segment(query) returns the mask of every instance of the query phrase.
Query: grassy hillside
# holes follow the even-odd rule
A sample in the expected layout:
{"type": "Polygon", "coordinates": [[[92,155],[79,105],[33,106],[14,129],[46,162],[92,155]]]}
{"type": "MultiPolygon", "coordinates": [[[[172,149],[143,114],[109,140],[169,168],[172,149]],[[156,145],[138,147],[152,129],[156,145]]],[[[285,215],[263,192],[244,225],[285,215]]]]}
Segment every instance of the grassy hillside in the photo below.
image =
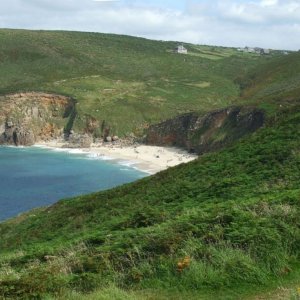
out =
{"type": "Polygon", "coordinates": [[[133,132],[140,133],[145,126],[188,111],[209,111],[216,108],[226,107],[236,101],[240,93],[240,87],[235,81],[236,77],[245,75],[249,69],[269,61],[271,57],[241,53],[231,48],[200,46],[187,44],[189,55],[172,54],[172,50],[179,43],[154,41],[126,36],[93,33],[32,31],[16,30],[0,30],[0,94],[12,93],[22,91],[46,91],[71,96],[78,100],[78,117],[74,125],[76,130],[82,130],[86,125],[86,120],[92,118],[98,120],[100,128],[104,120],[111,126],[114,133],[121,135],[133,132]]]}
{"type": "Polygon", "coordinates": [[[292,105],[300,100],[300,52],[297,52],[279,57],[275,57],[266,64],[259,65],[244,76],[236,79],[236,82],[240,84],[242,99],[249,104],[249,101],[272,112],[276,111],[278,108],[287,107],[292,105]]]}
{"type": "Polygon", "coordinates": [[[268,286],[298,276],[300,240],[299,198],[300,162],[300,113],[299,106],[291,111],[284,111],[277,115],[277,120],[270,120],[267,126],[229,149],[203,156],[194,162],[167,170],[149,178],[108,191],[61,201],[50,207],[36,210],[0,225],[0,295],[13,298],[24,295],[44,296],[48,294],[65,297],[70,289],[83,294],[100,288],[100,293],[124,293],[124,299],[140,295],[140,299],[147,299],[147,291],[157,300],[169,291],[179,299],[184,296],[223,299],[227,295],[229,299],[235,299],[257,286],[268,286]],[[126,293],[122,290],[136,291],[126,293]]]}

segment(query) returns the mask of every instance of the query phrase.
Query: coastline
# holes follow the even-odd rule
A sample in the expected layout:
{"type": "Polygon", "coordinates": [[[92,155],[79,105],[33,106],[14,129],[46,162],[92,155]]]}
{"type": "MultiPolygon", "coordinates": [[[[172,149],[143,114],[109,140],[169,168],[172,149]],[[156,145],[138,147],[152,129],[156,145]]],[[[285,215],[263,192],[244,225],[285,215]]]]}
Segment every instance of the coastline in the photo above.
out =
{"type": "Polygon", "coordinates": [[[92,144],[90,148],[73,148],[65,147],[66,145],[64,141],[51,140],[53,141],[39,142],[33,146],[38,147],[61,151],[64,151],[75,154],[85,154],[95,159],[106,160],[110,160],[127,167],[134,168],[151,175],[171,167],[194,160],[199,156],[191,154],[184,150],[177,148],[170,147],[150,146],[142,144],[125,146],[117,144],[92,144]]]}

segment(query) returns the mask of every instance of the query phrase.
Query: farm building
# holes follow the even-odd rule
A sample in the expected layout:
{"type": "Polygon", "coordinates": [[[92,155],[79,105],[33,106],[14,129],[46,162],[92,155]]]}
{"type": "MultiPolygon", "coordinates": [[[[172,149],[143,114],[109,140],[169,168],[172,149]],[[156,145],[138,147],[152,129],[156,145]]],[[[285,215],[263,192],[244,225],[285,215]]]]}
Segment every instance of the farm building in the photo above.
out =
{"type": "Polygon", "coordinates": [[[174,52],[177,53],[183,54],[187,54],[188,51],[187,50],[183,45],[179,45],[175,48],[174,52]]]}

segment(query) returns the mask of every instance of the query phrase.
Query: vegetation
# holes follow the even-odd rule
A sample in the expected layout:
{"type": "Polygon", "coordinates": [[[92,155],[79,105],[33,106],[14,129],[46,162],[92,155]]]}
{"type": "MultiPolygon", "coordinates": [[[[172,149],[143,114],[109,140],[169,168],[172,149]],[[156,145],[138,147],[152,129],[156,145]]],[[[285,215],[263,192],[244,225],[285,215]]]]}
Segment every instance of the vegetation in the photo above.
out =
{"type": "Polygon", "coordinates": [[[283,107],[288,107],[293,106],[296,101],[299,101],[300,83],[300,78],[299,74],[300,70],[300,53],[297,52],[271,59],[267,64],[263,64],[253,69],[243,77],[236,78],[236,82],[240,84],[241,90],[241,101],[248,103],[250,102],[265,109],[270,113],[274,113],[283,107]]]}
{"type": "Polygon", "coordinates": [[[189,55],[183,55],[172,53],[177,42],[163,42],[125,36],[101,34],[95,33],[31,31],[19,30],[0,30],[0,94],[4,94],[23,91],[46,91],[71,96],[78,101],[78,115],[73,125],[76,131],[85,129],[87,119],[97,119],[100,125],[104,120],[111,127],[115,134],[122,135],[133,133],[138,134],[146,126],[188,111],[208,111],[229,106],[237,100],[240,92],[239,86],[235,81],[236,77],[245,75],[247,71],[259,65],[269,61],[272,57],[241,53],[231,48],[185,45],[189,50],[189,55]]]}
{"type": "Polygon", "coordinates": [[[0,225],[1,242],[0,251],[1,270],[0,295],[13,298],[29,295],[43,297],[47,294],[64,295],[68,289],[84,293],[109,286],[133,290],[160,290],[177,289],[186,293],[198,291],[210,294],[212,289],[240,291],[241,286],[265,285],[277,278],[283,278],[298,270],[300,242],[299,220],[300,140],[300,112],[285,111],[278,115],[275,125],[271,120],[269,125],[228,149],[201,157],[197,161],[164,171],[154,176],[111,190],[60,202],[50,207],[30,212],[0,225]]]}
{"type": "Polygon", "coordinates": [[[30,32],[2,30],[0,34],[0,64],[1,93],[25,90],[45,90],[70,95],[79,100],[77,124],[78,129],[86,114],[102,119],[109,114],[111,124],[122,124],[124,134],[138,124],[149,122],[188,110],[207,110],[239,102],[256,104],[269,112],[266,125],[255,133],[242,139],[229,148],[201,156],[198,160],[166,170],[155,175],[111,190],[60,201],[53,206],[37,209],[0,224],[0,298],[13,299],[251,299],[258,294],[263,299],[280,299],[282,292],[277,286],[286,286],[284,297],[297,300],[300,275],[299,271],[300,241],[300,172],[300,107],[298,101],[297,72],[291,69],[299,67],[299,54],[269,57],[238,53],[231,49],[186,45],[191,55],[183,56],[168,52],[177,43],[157,42],[122,36],[61,32],[30,32]],[[155,118],[154,111],[160,114],[155,118]]]}

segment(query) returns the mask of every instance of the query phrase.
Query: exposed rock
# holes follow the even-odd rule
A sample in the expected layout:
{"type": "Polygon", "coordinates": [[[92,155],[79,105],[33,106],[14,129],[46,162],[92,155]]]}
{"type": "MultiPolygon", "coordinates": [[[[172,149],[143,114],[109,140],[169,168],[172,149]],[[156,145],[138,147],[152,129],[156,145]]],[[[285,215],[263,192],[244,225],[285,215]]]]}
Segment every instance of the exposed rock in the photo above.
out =
{"type": "Polygon", "coordinates": [[[186,148],[188,151],[200,154],[219,149],[229,144],[247,134],[253,132],[264,125],[264,112],[258,109],[247,107],[232,107],[219,110],[200,116],[195,113],[188,113],[155,125],[149,127],[145,141],[148,144],[163,146],[176,146],[186,148]]]}
{"type": "Polygon", "coordinates": [[[34,134],[31,130],[25,129],[21,127],[15,126],[8,126],[8,123],[3,133],[1,134],[0,139],[0,144],[7,144],[19,146],[20,145],[33,145],[35,142],[35,138],[34,134]]]}
{"type": "Polygon", "coordinates": [[[27,130],[23,128],[16,128],[13,134],[13,137],[14,143],[16,146],[23,145],[33,145],[35,142],[35,138],[34,133],[30,130],[31,129],[27,130]]]}
{"type": "Polygon", "coordinates": [[[86,129],[85,127],[86,131],[90,134],[94,134],[97,130],[100,130],[100,125],[99,121],[95,118],[91,116],[86,116],[86,129]]]}
{"type": "Polygon", "coordinates": [[[50,139],[50,140],[58,137],[62,135],[63,131],[63,129],[59,128],[52,123],[45,123],[40,129],[39,136],[42,137],[43,140],[50,139]]]}
{"type": "Polygon", "coordinates": [[[67,146],[71,148],[89,148],[91,145],[93,141],[93,139],[90,135],[86,134],[80,134],[74,133],[69,136],[68,141],[69,142],[67,146]]]}
{"type": "Polygon", "coordinates": [[[3,96],[0,96],[0,144],[21,145],[31,145],[36,142],[43,141],[60,137],[66,127],[70,127],[73,125],[69,118],[74,117],[75,101],[68,97],[57,95],[41,93],[20,93],[3,96]]]}
{"type": "Polygon", "coordinates": [[[112,139],[112,141],[118,141],[119,139],[119,137],[117,136],[113,136],[112,139]]]}
{"type": "Polygon", "coordinates": [[[4,123],[1,124],[0,122],[0,139],[1,137],[5,131],[5,129],[6,127],[4,123]]]}
{"type": "Polygon", "coordinates": [[[110,128],[106,123],[106,121],[103,121],[102,124],[101,128],[103,137],[103,140],[106,141],[107,137],[110,137],[110,128]]]}
{"type": "Polygon", "coordinates": [[[107,142],[112,142],[112,137],[108,136],[105,138],[106,143],[107,142]]]}

